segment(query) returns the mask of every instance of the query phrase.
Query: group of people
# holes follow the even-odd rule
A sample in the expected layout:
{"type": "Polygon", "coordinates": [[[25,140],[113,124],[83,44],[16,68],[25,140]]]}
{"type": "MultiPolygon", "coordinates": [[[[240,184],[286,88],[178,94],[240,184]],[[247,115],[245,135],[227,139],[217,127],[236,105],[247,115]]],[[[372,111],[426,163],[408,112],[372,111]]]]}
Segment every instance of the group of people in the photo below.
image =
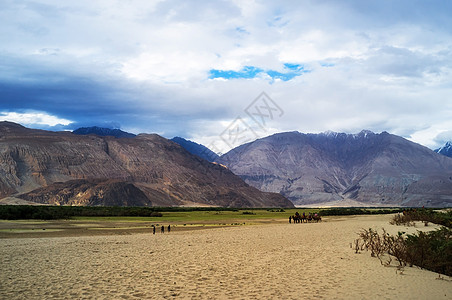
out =
{"type": "MultiPolygon", "coordinates": [[[[161,228],[161,233],[164,233],[165,231],[165,226],[162,225],[161,228]]],[[[156,227],[157,226],[153,225],[153,234],[157,233],[156,232],[156,227]]],[[[167,230],[168,233],[170,233],[171,229],[171,227],[172,226],[168,225],[167,230]]]]}
{"type": "Polygon", "coordinates": [[[321,221],[321,216],[317,214],[318,213],[312,214],[310,211],[308,215],[306,215],[304,211],[301,216],[297,211],[294,216],[289,216],[289,223],[298,223],[314,221],[317,222],[321,221]]]}

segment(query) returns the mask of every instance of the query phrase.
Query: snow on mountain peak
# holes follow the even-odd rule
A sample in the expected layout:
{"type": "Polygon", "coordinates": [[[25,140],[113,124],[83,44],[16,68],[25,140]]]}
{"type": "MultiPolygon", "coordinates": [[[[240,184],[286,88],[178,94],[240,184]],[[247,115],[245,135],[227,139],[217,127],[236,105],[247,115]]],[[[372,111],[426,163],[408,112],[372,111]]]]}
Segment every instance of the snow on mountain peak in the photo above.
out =
{"type": "Polygon", "coordinates": [[[366,138],[370,136],[375,135],[375,133],[369,130],[363,130],[358,133],[354,134],[349,134],[336,132],[334,131],[329,130],[324,132],[323,132],[320,134],[329,137],[337,138],[339,136],[350,136],[354,138],[362,138],[362,137],[366,138]]]}
{"type": "Polygon", "coordinates": [[[435,150],[434,151],[440,154],[450,157],[452,157],[452,141],[448,141],[450,142],[446,142],[445,145],[435,150]]]}

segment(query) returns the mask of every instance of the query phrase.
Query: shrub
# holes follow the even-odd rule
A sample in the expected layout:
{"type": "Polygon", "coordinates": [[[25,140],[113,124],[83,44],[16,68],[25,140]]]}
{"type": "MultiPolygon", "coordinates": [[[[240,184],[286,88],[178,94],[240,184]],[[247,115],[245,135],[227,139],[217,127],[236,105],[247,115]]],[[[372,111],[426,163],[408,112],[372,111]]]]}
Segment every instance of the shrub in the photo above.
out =
{"type": "Polygon", "coordinates": [[[447,212],[437,212],[432,209],[421,208],[419,209],[414,209],[404,210],[402,214],[398,214],[394,216],[390,223],[392,224],[399,225],[414,226],[414,221],[420,221],[424,222],[425,226],[427,226],[429,222],[432,223],[445,226],[445,227],[452,228],[452,209],[447,212]]]}
{"type": "Polygon", "coordinates": [[[267,211],[272,212],[285,212],[285,210],[281,208],[282,209],[267,209],[267,211]]]}
{"type": "Polygon", "coordinates": [[[407,259],[409,263],[436,272],[450,276],[452,276],[452,230],[445,227],[428,233],[418,232],[418,234],[408,235],[406,239],[407,255],[407,259]]]}
{"type": "Polygon", "coordinates": [[[414,222],[410,216],[408,215],[404,215],[399,213],[397,214],[396,214],[390,222],[390,224],[395,225],[397,225],[414,226],[414,222]]]}
{"type": "Polygon", "coordinates": [[[76,216],[122,216],[161,217],[162,213],[155,211],[154,207],[89,207],[57,206],[46,206],[6,205],[4,206],[0,206],[0,219],[7,219],[11,220],[16,219],[42,219],[46,220],[55,219],[67,219],[76,216]]]}
{"type": "Polygon", "coordinates": [[[380,214],[390,214],[403,211],[402,210],[398,208],[394,209],[376,209],[354,208],[330,208],[328,209],[322,209],[319,211],[319,215],[324,216],[346,215],[359,215],[380,214]]]}
{"type": "Polygon", "coordinates": [[[360,249],[365,249],[370,251],[372,257],[377,257],[381,263],[387,265],[392,262],[392,257],[395,257],[401,268],[407,265],[411,266],[415,265],[432,271],[447,275],[452,277],[452,230],[442,226],[440,229],[428,233],[420,232],[404,237],[404,232],[400,232],[395,236],[390,235],[383,229],[382,235],[370,228],[369,230],[362,230],[359,234],[359,238],[355,240],[353,248],[357,254],[360,249]],[[386,261],[383,260],[386,256],[386,261]]]}

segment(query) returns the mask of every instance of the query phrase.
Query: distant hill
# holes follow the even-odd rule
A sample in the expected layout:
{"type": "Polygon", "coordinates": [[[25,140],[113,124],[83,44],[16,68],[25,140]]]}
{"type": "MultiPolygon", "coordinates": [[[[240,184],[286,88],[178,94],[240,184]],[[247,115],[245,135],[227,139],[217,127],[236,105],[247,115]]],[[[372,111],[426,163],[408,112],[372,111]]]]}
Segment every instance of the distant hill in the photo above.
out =
{"type": "Polygon", "coordinates": [[[100,136],[112,136],[118,138],[131,138],[137,136],[134,134],[123,131],[119,129],[112,129],[94,126],[92,127],[82,127],[77,129],[73,131],[74,134],[81,135],[85,135],[94,134],[100,136]]]}
{"type": "Polygon", "coordinates": [[[187,152],[179,145],[156,134],[141,134],[133,138],[116,138],[111,136],[79,135],[68,132],[55,132],[31,129],[9,122],[0,122],[0,199],[14,197],[43,204],[64,205],[163,206],[209,206],[232,207],[294,207],[291,202],[279,194],[262,192],[248,185],[239,177],[220,165],[211,163],[187,152]]]}
{"type": "Polygon", "coordinates": [[[438,154],[427,148],[398,136],[385,132],[378,134],[368,131],[363,131],[358,134],[350,134],[330,132],[319,134],[305,134],[297,132],[279,133],[238,147],[223,155],[218,161],[240,176],[249,184],[263,191],[279,192],[297,205],[367,206],[430,206],[439,207],[452,206],[452,159],[438,154]]]}
{"type": "Polygon", "coordinates": [[[175,137],[171,139],[171,140],[177,143],[187,150],[189,152],[208,161],[212,162],[216,161],[219,157],[216,153],[212,151],[208,148],[202,145],[186,139],[179,137],[175,137]]]}
{"type": "Polygon", "coordinates": [[[435,150],[434,151],[438,153],[452,158],[452,142],[447,142],[444,146],[435,150]]]}

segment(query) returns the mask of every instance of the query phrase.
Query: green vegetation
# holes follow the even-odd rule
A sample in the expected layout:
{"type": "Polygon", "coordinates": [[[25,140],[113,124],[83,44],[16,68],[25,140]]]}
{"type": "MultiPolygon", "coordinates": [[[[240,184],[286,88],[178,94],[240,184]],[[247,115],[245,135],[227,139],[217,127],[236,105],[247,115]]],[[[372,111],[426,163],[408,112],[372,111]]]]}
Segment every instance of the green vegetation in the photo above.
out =
{"type": "Polygon", "coordinates": [[[397,236],[389,235],[384,229],[382,234],[371,229],[367,230],[362,230],[354,244],[354,249],[356,253],[365,249],[371,251],[371,256],[378,258],[382,264],[389,265],[392,261],[392,257],[395,257],[400,267],[417,265],[417,266],[439,273],[452,276],[452,230],[442,226],[441,229],[426,233],[418,231],[418,233],[404,236],[404,232],[399,232],[397,236]]]}
{"type": "Polygon", "coordinates": [[[242,219],[288,219],[288,216],[293,215],[298,211],[300,214],[317,213],[321,216],[328,216],[376,214],[389,214],[403,211],[403,209],[397,208],[384,209],[368,208],[332,208],[326,209],[304,208],[281,209],[275,208],[249,208],[241,210],[236,208],[208,207],[97,207],[75,206],[37,206],[15,205],[5,205],[0,207],[0,219],[14,220],[17,219],[40,219],[44,220],[80,218],[117,218],[141,218],[158,217],[166,221],[203,221],[229,219],[235,219],[239,221],[242,219]]]}
{"type": "Polygon", "coordinates": [[[163,221],[184,221],[188,222],[200,221],[238,219],[286,219],[289,215],[293,215],[296,211],[310,213],[317,213],[319,209],[264,209],[248,208],[245,210],[241,210],[234,208],[206,207],[97,207],[75,206],[38,206],[16,205],[5,205],[0,207],[0,219],[12,220],[23,219],[40,219],[44,220],[67,219],[74,219],[99,218],[113,220],[124,219],[135,220],[142,218],[159,217],[163,221]]]}
{"type": "Polygon", "coordinates": [[[439,212],[432,209],[422,208],[404,210],[402,214],[398,214],[391,220],[390,224],[410,226],[414,225],[414,221],[421,221],[427,226],[429,222],[436,224],[443,225],[440,229],[427,233],[418,231],[416,234],[405,235],[405,232],[399,232],[397,236],[391,236],[383,229],[382,235],[372,229],[366,230],[362,230],[352,247],[356,253],[365,249],[371,251],[371,256],[379,258],[382,264],[391,264],[392,258],[390,257],[395,257],[400,267],[415,265],[429,270],[450,276],[452,275],[452,211],[439,212]]]}
{"type": "Polygon", "coordinates": [[[322,216],[329,216],[352,215],[359,215],[380,214],[390,214],[394,213],[401,212],[404,210],[400,208],[344,208],[329,208],[327,209],[321,209],[318,213],[322,216]]]}
{"type": "Polygon", "coordinates": [[[407,251],[407,261],[412,264],[440,273],[452,276],[452,230],[442,226],[441,229],[427,233],[420,232],[416,235],[408,235],[406,239],[407,251]]]}
{"type": "Polygon", "coordinates": [[[399,214],[395,216],[391,222],[391,224],[402,225],[402,224],[408,226],[412,225],[414,221],[422,221],[427,227],[428,222],[444,226],[452,229],[452,209],[445,212],[439,212],[434,210],[430,208],[420,208],[418,209],[414,209],[404,210],[403,214],[399,214]]]}
{"type": "Polygon", "coordinates": [[[114,216],[161,217],[161,213],[152,208],[144,207],[106,207],[64,206],[39,206],[17,205],[5,205],[0,207],[0,219],[12,220],[21,219],[40,219],[44,220],[61,219],[68,219],[77,216],[86,216],[107,217],[114,216]]]}
{"type": "MultiPolygon", "coordinates": [[[[162,211],[162,216],[159,220],[167,222],[181,222],[189,224],[206,223],[218,223],[224,225],[234,223],[252,222],[256,221],[275,220],[288,220],[289,215],[293,215],[297,211],[301,212],[306,210],[287,209],[283,212],[278,211],[278,212],[271,209],[226,209],[204,210],[206,209],[199,210],[195,208],[186,209],[186,208],[181,211],[162,211]]],[[[319,210],[309,210],[313,212],[319,210]]],[[[307,209],[305,213],[309,213],[307,209]]]]}

